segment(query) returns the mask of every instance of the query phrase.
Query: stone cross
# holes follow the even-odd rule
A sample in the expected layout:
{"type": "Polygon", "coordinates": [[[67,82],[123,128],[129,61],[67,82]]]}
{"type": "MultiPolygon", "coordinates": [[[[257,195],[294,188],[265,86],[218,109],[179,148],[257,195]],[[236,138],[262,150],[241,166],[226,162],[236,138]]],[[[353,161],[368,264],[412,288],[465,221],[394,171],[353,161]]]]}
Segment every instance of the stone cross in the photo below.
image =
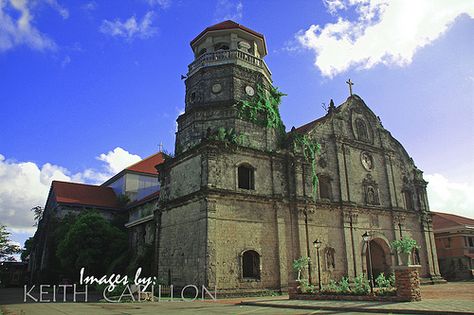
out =
{"type": "Polygon", "coordinates": [[[352,85],[354,85],[354,84],[351,80],[350,78],[349,80],[345,82],[349,85],[350,95],[351,96],[353,95],[352,90],[352,85]]]}
{"type": "Polygon", "coordinates": [[[163,144],[162,141],[159,145],[159,152],[163,152],[163,144]]]}

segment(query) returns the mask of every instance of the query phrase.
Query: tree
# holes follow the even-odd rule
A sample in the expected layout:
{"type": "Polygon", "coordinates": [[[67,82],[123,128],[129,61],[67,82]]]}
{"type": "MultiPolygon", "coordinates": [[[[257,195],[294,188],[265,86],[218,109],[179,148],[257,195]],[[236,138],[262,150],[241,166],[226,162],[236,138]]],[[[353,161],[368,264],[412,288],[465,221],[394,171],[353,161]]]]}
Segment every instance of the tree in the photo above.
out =
{"type": "Polygon", "coordinates": [[[28,260],[32,250],[34,243],[35,240],[34,237],[31,237],[27,239],[24,244],[24,249],[21,250],[21,261],[25,262],[26,261],[28,260]]]}
{"type": "Polygon", "coordinates": [[[14,261],[15,259],[12,255],[20,253],[21,251],[20,247],[16,245],[11,243],[10,237],[10,233],[6,230],[6,226],[0,224],[0,261],[14,261]]]}
{"type": "Polygon", "coordinates": [[[100,214],[94,211],[89,211],[79,215],[75,221],[70,226],[64,238],[60,240],[57,249],[56,254],[59,259],[62,268],[69,271],[71,276],[77,276],[80,269],[84,267],[89,275],[103,276],[107,273],[110,265],[127,250],[127,236],[126,232],[120,230],[102,217],[100,214]]]}
{"type": "Polygon", "coordinates": [[[36,206],[30,209],[32,212],[33,210],[34,216],[35,223],[34,226],[38,226],[40,220],[42,219],[44,211],[44,208],[40,206],[36,206]]]}

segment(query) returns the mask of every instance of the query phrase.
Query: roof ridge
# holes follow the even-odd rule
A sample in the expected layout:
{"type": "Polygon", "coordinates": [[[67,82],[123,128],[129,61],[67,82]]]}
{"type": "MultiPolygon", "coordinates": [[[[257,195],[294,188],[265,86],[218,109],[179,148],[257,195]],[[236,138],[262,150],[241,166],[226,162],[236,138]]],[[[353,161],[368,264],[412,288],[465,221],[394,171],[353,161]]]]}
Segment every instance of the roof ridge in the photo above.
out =
{"type": "Polygon", "coordinates": [[[68,184],[79,185],[95,187],[103,187],[100,185],[98,185],[83,183],[69,181],[53,180],[52,183],[61,183],[68,184]]]}
{"type": "Polygon", "coordinates": [[[430,211],[433,213],[439,215],[443,215],[452,216],[463,219],[467,219],[472,220],[474,221],[474,219],[472,218],[467,217],[455,214],[443,212],[434,211],[430,211]]]}
{"type": "Polygon", "coordinates": [[[137,162],[128,166],[118,173],[116,174],[118,174],[124,170],[128,170],[134,166],[135,166],[159,154],[163,154],[163,152],[161,151],[158,152],[153,154],[145,158],[144,158],[137,162]]]}

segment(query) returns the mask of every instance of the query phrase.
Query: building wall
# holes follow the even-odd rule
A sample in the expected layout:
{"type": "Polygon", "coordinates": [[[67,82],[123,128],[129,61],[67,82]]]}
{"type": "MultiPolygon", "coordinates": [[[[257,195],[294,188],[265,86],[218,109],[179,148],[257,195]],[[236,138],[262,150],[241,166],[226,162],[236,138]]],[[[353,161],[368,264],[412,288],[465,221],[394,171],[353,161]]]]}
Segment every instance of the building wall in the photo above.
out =
{"type": "Polygon", "coordinates": [[[474,238],[474,232],[460,225],[459,229],[452,228],[451,231],[439,232],[435,232],[435,239],[441,275],[448,280],[465,280],[474,278],[474,245],[474,241],[469,242],[469,238],[474,238]]]}

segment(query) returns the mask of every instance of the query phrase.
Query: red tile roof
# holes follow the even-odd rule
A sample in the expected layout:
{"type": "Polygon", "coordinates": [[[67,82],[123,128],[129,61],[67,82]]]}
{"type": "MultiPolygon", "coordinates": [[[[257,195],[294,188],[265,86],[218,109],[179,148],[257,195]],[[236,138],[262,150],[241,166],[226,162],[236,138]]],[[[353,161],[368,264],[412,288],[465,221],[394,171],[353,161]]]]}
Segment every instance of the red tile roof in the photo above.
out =
{"type": "Polygon", "coordinates": [[[130,166],[125,169],[126,170],[149,174],[156,175],[158,174],[156,168],[155,170],[155,166],[164,162],[164,157],[162,152],[159,152],[146,158],[130,166]]]}
{"type": "Polygon", "coordinates": [[[192,45],[206,33],[210,31],[224,30],[231,29],[240,29],[260,38],[264,41],[264,36],[261,34],[242,25],[230,20],[228,20],[208,27],[192,40],[190,44],[192,45]]]}
{"type": "Polygon", "coordinates": [[[52,181],[52,191],[58,203],[69,204],[76,204],[99,207],[100,208],[120,208],[117,198],[112,188],[103,186],[99,186],[77,183],[57,181],[52,181]]]}
{"type": "Polygon", "coordinates": [[[295,129],[296,132],[302,134],[303,134],[309,131],[316,125],[321,122],[324,122],[328,117],[328,115],[326,115],[306,124],[295,129]]]}
{"type": "Polygon", "coordinates": [[[467,225],[474,226],[474,219],[469,218],[456,215],[452,214],[436,212],[432,212],[433,216],[433,226],[434,230],[437,230],[452,227],[459,226],[463,226],[467,225]]]}

